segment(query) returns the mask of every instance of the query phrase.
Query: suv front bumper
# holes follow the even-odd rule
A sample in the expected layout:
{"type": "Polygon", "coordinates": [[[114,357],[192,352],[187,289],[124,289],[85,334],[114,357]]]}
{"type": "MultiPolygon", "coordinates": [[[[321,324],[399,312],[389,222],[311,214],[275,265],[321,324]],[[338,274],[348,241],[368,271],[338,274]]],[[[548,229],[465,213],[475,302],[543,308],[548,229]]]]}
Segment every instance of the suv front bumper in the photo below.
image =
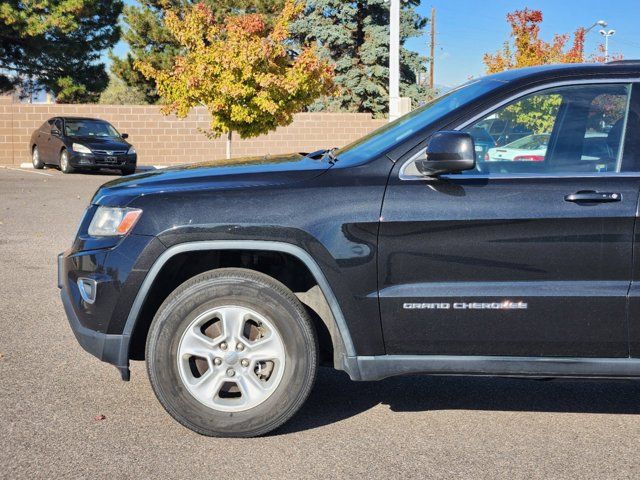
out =
{"type": "Polygon", "coordinates": [[[133,302],[150,267],[158,256],[165,248],[157,238],[138,235],[130,235],[122,239],[115,247],[89,250],[75,249],[80,242],[75,242],[74,247],[58,255],[58,286],[61,290],[61,299],[71,328],[77,340],[85,350],[101,360],[114,365],[119,371],[123,380],[129,380],[129,350],[131,333],[124,330],[133,302]],[[90,279],[95,285],[95,300],[89,300],[80,293],[79,279],[90,279]]]}
{"type": "MultiPolygon", "coordinates": [[[[123,380],[128,381],[130,377],[128,353],[129,341],[129,336],[124,334],[108,334],[96,331],[82,325],[73,307],[67,290],[59,284],[63,306],[72,330],[78,342],[84,350],[103,361],[114,365],[119,371],[123,380]]],[[[63,258],[63,254],[58,255],[58,267],[60,271],[63,258]]]]}

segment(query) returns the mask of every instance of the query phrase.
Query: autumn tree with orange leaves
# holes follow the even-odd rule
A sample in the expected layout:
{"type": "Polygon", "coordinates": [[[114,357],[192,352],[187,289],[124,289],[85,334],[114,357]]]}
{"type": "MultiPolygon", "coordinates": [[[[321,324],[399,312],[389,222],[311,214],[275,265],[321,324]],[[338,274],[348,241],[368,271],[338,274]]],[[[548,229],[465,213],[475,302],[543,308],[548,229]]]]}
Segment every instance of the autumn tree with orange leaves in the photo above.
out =
{"type": "Polygon", "coordinates": [[[584,61],[584,50],[585,28],[577,28],[569,47],[570,34],[556,34],[550,43],[540,39],[540,25],[544,19],[541,10],[531,10],[527,8],[523,10],[517,10],[507,15],[507,20],[511,27],[512,44],[506,41],[501,51],[494,54],[485,54],[483,60],[486,66],[487,73],[495,73],[509,69],[555,63],[579,63],[584,61]]]}
{"type": "Polygon", "coordinates": [[[231,134],[236,131],[242,138],[254,137],[291,123],[294,115],[320,96],[333,92],[333,69],[328,63],[319,59],[313,47],[304,47],[292,57],[290,50],[290,24],[302,13],[303,3],[288,0],[279,16],[269,23],[262,14],[252,14],[228,17],[220,24],[210,9],[203,2],[183,11],[166,11],[165,25],[177,40],[182,50],[170,69],[158,69],[147,63],[137,61],[136,66],[146,77],[154,80],[160,97],[165,104],[164,113],[174,113],[182,119],[196,106],[205,106],[211,115],[209,135],[215,137],[225,134],[227,138],[227,159],[231,156],[231,134]]]}
{"type": "MultiPolygon", "coordinates": [[[[556,34],[550,43],[540,39],[540,25],[543,19],[542,11],[525,8],[508,14],[507,19],[511,27],[512,44],[506,41],[501,51],[494,54],[485,54],[483,60],[486,66],[487,73],[495,73],[510,69],[557,63],[579,63],[584,61],[584,41],[586,32],[584,28],[577,28],[569,47],[570,34],[556,34]]],[[[561,102],[561,97],[557,95],[534,96],[508,106],[502,113],[504,119],[523,125],[535,133],[542,133],[550,131],[561,102]]]]}

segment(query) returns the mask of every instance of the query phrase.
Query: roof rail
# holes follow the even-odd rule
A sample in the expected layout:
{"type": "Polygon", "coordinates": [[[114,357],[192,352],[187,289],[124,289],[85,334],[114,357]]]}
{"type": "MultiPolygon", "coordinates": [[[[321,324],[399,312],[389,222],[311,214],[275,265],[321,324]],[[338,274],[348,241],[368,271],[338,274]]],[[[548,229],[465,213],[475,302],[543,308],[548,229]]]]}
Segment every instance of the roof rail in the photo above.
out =
{"type": "Polygon", "coordinates": [[[615,60],[607,62],[605,63],[610,64],[621,64],[619,65],[628,64],[633,65],[640,64],[640,59],[625,59],[623,60],[615,60]]]}

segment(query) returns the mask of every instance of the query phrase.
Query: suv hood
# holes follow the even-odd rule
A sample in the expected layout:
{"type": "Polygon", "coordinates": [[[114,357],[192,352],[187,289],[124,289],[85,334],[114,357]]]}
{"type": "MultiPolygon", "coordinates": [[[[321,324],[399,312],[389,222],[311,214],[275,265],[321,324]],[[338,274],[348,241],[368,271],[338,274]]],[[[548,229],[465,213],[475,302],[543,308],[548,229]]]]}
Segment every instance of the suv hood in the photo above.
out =
{"type": "Polygon", "coordinates": [[[108,182],[98,189],[92,201],[94,205],[125,206],[138,196],[151,194],[212,189],[225,189],[279,185],[308,180],[318,176],[333,165],[327,162],[308,158],[301,153],[287,155],[255,157],[191,164],[137,174],[108,182]]]}

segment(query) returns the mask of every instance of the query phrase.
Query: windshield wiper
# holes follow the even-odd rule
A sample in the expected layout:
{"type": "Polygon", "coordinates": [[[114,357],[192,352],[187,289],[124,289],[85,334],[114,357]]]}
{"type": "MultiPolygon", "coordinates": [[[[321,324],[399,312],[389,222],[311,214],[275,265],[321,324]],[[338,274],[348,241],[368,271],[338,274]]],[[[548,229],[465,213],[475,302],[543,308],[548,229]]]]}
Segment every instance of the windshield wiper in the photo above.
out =
{"type": "Polygon", "coordinates": [[[334,164],[337,159],[334,153],[339,147],[334,147],[330,149],[321,149],[304,155],[305,157],[316,160],[323,160],[328,157],[328,162],[334,164]]]}
{"type": "Polygon", "coordinates": [[[326,150],[322,158],[328,158],[329,162],[329,163],[334,164],[337,160],[337,158],[334,152],[339,149],[337,148],[339,147],[333,147],[333,148],[326,150]]]}

